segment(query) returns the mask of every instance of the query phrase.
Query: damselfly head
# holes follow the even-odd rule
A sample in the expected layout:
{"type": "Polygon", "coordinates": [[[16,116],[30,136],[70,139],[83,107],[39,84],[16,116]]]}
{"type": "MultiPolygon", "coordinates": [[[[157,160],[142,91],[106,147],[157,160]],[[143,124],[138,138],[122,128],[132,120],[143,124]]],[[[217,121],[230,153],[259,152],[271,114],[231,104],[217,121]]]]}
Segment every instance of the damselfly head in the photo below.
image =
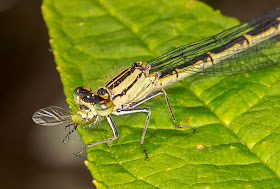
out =
{"type": "Polygon", "coordinates": [[[113,110],[114,106],[112,101],[104,96],[99,95],[93,92],[92,92],[90,88],[82,87],[77,87],[74,91],[73,96],[75,101],[79,106],[79,111],[76,113],[82,115],[83,118],[91,120],[95,117],[99,115],[102,116],[106,116],[110,114],[113,110]]]}
{"type": "Polygon", "coordinates": [[[73,97],[76,103],[79,104],[82,102],[88,103],[92,103],[93,102],[94,92],[93,94],[90,88],[82,87],[78,87],[74,90],[73,95],[73,97]]]}

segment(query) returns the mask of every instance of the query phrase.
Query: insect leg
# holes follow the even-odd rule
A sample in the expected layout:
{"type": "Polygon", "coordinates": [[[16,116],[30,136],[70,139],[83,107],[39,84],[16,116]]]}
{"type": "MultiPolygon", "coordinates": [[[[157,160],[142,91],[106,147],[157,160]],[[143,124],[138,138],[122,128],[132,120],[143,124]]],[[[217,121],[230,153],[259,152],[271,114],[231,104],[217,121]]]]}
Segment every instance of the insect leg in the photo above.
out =
{"type": "Polygon", "coordinates": [[[144,142],[145,135],[147,128],[148,123],[151,115],[151,109],[148,107],[135,107],[135,108],[119,110],[115,111],[113,114],[117,115],[121,115],[133,113],[143,112],[147,112],[148,114],[146,119],[145,124],[142,135],[141,139],[141,143],[140,143],[145,154],[146,158],[148,158],[148,157],[147,153],[143,144],[144,142]]]}
{"type": "Polygon", "coordinates": [[[195,128],[190,126],[179,126],[176,120],[172,110],[170,104],[168,97],[165,91],[166,90],[161,89],[160,91],[164,94],[167,105],[170,113],[172,117],[174,123],[177,128],[189,128],[193,129],[193,133],[195,130],[195,128]]]}
{"type": "Polygon", "coordinates": [[[190,126],[179,126],[176,120],[170,105],[168,97],[165,91],[166,90],[161,89],[161,90],[156,91],[148,95],[142,99],[136,102],[133,102],[131,105],[131,107],[135,107],[150,99],[162,94],[164,94],[167,105],[170,113],[172,117],[174,123],[177,128],[189,128],[193,129],[193,133],[195,130],[195,128],[190,126]]]}
{"type": "MultiPolygon", "coordinates": [[[[76,131],[78,124],[74,124],[73,129],[68,132],[65,137],[63,137],[62,141],[65,145],[65,141],[70,135],[72,133],[75,131],[76,131]]],[[[67,127],[71,126],[69,125],[70,126],[65,126],[67,127]]]]}
{"type": "Polygon", "coordinates": [[[118,138],[119,136],[117,129],[113,120],[109,114],[107,117],[106,115],[107,120],[110,125],[114,135],[112,138],[110,138],[100,141],[92,143],[88,145],[78,153],[74,155],[78,156],[82,154],[87,148],[103,143],[109,142],[114,140],[118,138]]]}

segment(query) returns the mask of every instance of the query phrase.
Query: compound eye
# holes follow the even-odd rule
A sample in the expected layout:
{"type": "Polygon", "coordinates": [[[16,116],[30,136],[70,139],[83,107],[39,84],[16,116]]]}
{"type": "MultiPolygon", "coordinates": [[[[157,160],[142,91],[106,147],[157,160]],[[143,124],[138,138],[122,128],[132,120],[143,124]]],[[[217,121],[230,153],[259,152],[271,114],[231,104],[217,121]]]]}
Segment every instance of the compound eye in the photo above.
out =
{"type": "Polygon", "coordinates": [[[105,99],[100,101],[95,105],[95,109],[98,115],[102,116],[106,116],[110,114],[113,110],[114,106],[112,101],[107,99],[105,99]]]}
{"type": "Polygon", "coordinates": [[[80,109],[83,110],[89,110],[89,108],[88,107],[84,105],[80,105],[80,109]]]}
{"type": "Polygon", "coordinates": [[[74,90],[73,94],[73,98],[76,99],[77,99],[78,96],[76,92],[74,90]]]}

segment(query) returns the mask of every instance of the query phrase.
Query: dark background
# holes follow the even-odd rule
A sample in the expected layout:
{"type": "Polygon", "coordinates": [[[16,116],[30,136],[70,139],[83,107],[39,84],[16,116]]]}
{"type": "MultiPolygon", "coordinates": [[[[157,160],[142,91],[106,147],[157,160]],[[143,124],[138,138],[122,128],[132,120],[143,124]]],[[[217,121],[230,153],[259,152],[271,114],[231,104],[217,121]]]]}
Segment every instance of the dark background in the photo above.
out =
{"type": "MultiPolygon", "coordinates": [[[[38,109],[46,106],[55,105],[67,108],[61,82],[55,65],[53,56],[48,41],[49,39],[46,26],[42,18],[40,6],[41,6],[41,0],[0,0],[0,31],[1,41],[0,45],[1,71],[0,77],[1,87],[1,91],[0,95],[1,103],[0,113],[1,117],[1,133],[0,142],[1,146],[0,165],[0,184],[1,188],[41,189],[58,188],[66,189],[83,188],[94,188],[91,182],[92,178],[83,162],[86,158],[84,154],[81,158],[76,158],[72,153],[82,148],[77,135],[72,137],[75,142],[75,146],[70,143],[65,145],[61,144],[61,139],[65,134],[64,128],[53,127],[45,128],[37,126],[33,123],[31,118],[33,113],[38,109]]],[[[219,10],[225,15],[235,17],[242,21],[247,21],[252,18],[280,6],[279,0],[210,0],[204,2],[219,10]]]]}

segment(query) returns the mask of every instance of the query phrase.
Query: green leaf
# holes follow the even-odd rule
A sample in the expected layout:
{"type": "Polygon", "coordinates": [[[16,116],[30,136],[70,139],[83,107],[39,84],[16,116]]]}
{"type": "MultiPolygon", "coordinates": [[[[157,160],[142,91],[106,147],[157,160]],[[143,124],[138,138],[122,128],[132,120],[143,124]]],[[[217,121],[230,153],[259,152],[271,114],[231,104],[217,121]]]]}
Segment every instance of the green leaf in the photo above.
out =
{"type": "MultiPolygon", "coordinates": [[[[173,123],[163,96],[157,97],[142,105],[152,108],[152,114],[144,142],[149,158],[145,159],[140,143],[144,124],[147,114],[141,113],[113,117],[118,129],[120,137],[109,145],[103,144],[88,149],[85,163],[93,177],[93,183],[99,188],[244,188],[280,188],[280,126],[280,67],[276,65],[267,68],[239,75],[224,77],[203,77],[195,75],[166,88],[176,118],[180,125],[189,125],[197,128],[194,134],[188,129],[176,129],[173,123]]],[[[217,33],[239,23],[234,19],[225,17],[216,11],[200,2],[184,0],[168,1],[120,0],[44,0],[42,8],[45,21],[49,29],[50,41],[69,105],[71,105],[73,89],[79,86],[89,87],[96,90],[112,77],[136,61],[147,61],[181,45],[199,40],[217,33]]],[[[113,135],[107,121],[103,120],[97,126],[91,125],[79,126],[78,130],[83,142],[87,144],[107,138],[113,135]]]]}

